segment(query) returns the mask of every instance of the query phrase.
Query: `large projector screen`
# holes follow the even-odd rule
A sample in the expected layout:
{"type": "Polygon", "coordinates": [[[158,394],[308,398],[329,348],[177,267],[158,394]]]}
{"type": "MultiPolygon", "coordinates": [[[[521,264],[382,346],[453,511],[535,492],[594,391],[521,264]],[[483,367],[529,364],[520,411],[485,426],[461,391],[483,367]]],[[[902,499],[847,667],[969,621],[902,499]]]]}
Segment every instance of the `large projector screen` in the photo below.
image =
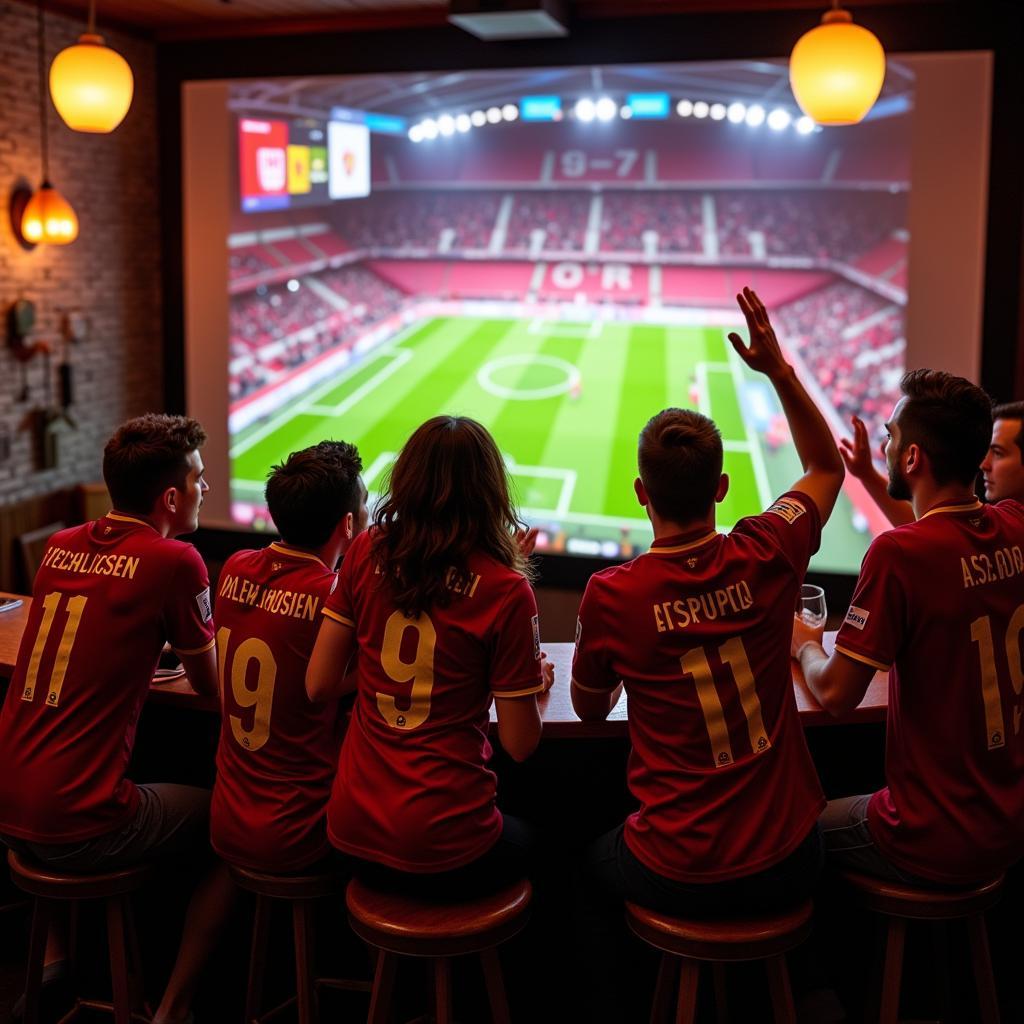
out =
{"type": "MultiPolygon", "coordinates": [[[[883,95],[869,119],[855,127],[821,129],[799,115],[781,62],[650,65],[200,83],[185,86],[187,404],[209,431],[210,518],[260,528],[270,525],[262,496],[267,470],[291,451],[328,436],[358,443],[370,492],[380,493],[397,450],[419,422],[440,412],[473,415],[492,430],[505,456],[524,518],[540,527],[542,552],[622,560],[647,547],[651,529],[633,494],[637,434],[649,416],[668,405],[698,408],[721,427],[731,491],[718,510],[721,529],[764,508],[800,474],[795,450],[772,388],[742,365],[724,337],[740,320],[733,296],[745,284],[757,289],[768,305],[785,348],[838,435],[858,413],[877,439],[907,366],[933,365],[977,378],[986,198],[990,61],[986,54],[890,58],[883,95]]],[[[883,520],[856,481],[848,480],[813,565],[818,571],[853,572],[883,520]]]]}

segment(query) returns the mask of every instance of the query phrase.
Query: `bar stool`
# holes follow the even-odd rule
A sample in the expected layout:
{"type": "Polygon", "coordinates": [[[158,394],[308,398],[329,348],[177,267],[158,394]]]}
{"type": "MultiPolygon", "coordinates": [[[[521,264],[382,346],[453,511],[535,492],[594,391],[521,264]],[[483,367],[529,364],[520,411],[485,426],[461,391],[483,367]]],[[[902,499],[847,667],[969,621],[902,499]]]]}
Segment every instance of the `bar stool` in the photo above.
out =
{"type": "Polygon", "coordinates": [[[1003,877],[970,889],[943,889],[918,887],[892,882],[851,871],[843,871],[841,876],[855,891],[865,908],[887,919],[882,983],[877,1017],[869,1005],[868,1016],[882,1024],[897,1024],[907,922],[911,920],[930,921],[933,925],[933,938],[942,952],[939,965],[939,981],[946,1015],[949,1009],[948,971],[945,963],[945,923],[966,920],[979,1005],[980,1019],[984,1024],[998,1024],[999,1012],[984,915],[999,899],[1003,877]]]}
{"type": "Polygon", "coordinates": [[[809,901],[783,913],[745,918],[706,920],[681,919],[626,902],[626,918],[629,928],[642,940],[663,953],[651,1016],[651,1024],[658,1024],[668,1018],[671,1010],[673,991],[678,981],[678,995],[675,1020],[679,1024],[693,1024],[696,1018],[698,988],[702,963],[712,963],[715,993],[719,1020],[727,1020],[725,964],[733,962],[765,960],[775,1021],[789,1024],[796,1020],[784,954],[799,945],[810,933],[812,906],[809,901]]]}
{"type": "Polygon", "coordinates": [[[376,890],[356,878],[348,884],[346,899],[351,927],[358,936],[378,951],[368,1024],[383,1024],[387,1022],[399,955],[434,960],[435,1024],[452,1024],[451,957],[476,954],[480,957],[494,1024],[511,1024],[497,947],[520,932],[528,921],[532,889],[529,881],[522,880],[494,894],[459,902],[440,902],[376,890]]]}
{"type": "Polygon", "coordinates": [[[372,989],[368,981],[316,977],[314,950],[314,902],[321,898],[340,895],[345,884],[345,877],[329,872],[300,875],[275,875],[253,871],[236,865],[229,865],[229,871],[236,885],[256,895],[256,903],[245,1011],[245,1024],[259,1024],[294,1004],[297,1008],[299,1024],[314,1024],[319,1019],[318,990],[323,987],[368,992],[372,989]],[[272,1009],[262,1011],[263,981],[266,968],[273,900],[285,901],[291,908],[295,955],[296,994],[272,1009]]]}
{"type": "MultiPolygon", "coordinates": [[[[154,865],[143,863],[111,872],[66,874],[8,850],[8,861],[12,880],[17,887],[32,896],[34,906],[28,954],[24,1021],[28,1024],[37,1024],[47,937],[54,903],[70,902],[74,922],[79,902],[99,899],[105,903],[112,988],[112,1002],[85,999],[76,996],[74,1007],[62,1020],[69,1021],[83,1008],[111,1013],[116,1024],[130,1024],[132,1020],[148,1021],[150,1014],[143,1001],[141,962],[129,895],[143,887],[154,875],[154,865]]],[[[75,949],[73,941],[70,952],[73,966],[75,949]]]]}

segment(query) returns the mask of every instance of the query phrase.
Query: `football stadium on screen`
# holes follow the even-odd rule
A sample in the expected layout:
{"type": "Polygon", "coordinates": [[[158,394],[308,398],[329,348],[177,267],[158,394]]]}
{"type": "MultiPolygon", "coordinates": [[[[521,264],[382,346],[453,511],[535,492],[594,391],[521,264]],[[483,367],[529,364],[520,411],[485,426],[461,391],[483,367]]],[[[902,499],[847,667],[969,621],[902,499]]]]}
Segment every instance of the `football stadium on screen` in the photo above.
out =
{"type": "MultiPolygon", "coordinates": [[[[382,491],[395,455],[416,425],[438,413],[466,414],[484,422],[501,445],[524,519],[541,528],[540,550],[621,560],[647,548],[652,531],[633,493],[637,435],[650,415],[669,405],[700,409],[721,427],[731,488],[717,515],[721,529],[765,508],[801,471],[772,386],[741,364],[726,336],[742,324],[734,296],[744,284],[755,288],[768,306],[785,351],[839,435],[859,413],[876,437],[893,404],[904,365],[908,245],[909,133],[913,80],[906,68],[890,74],[873,118],[858,127],[824,131],[801,117],[787,85],[785,64],[733,62],[681,67],[652,65],[275,80],[232,84],[231,106],[237,128],[238,190],[229,236],[231,497],[234,519],[258,527],[269,523],[262,495],[268,469],[291,451],[330,436],[359,444],[371,494],[382,491]]],[[[813,566],[822,571],[855,572],[871,536],[884,525],[856,481],[848,480],[813,566]]]]}

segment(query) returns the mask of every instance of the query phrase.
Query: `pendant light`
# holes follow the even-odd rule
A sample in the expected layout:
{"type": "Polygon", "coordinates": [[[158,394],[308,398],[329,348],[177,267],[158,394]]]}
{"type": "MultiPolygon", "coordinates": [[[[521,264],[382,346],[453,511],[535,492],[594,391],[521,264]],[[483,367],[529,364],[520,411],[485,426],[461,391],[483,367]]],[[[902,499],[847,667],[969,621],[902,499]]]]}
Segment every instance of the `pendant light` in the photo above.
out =
{"type": "Polygon", "coordinates": [[[37,7],[38,28],[37,33],[40,134],[42,165],[42,180],[40,188],[27,203],[21,218],[21,234],[25,241],[32,244],[44,243],[61,245],[73,242],[78,237],[78,222],[76,214],[70,204],[49,181],[47,113],[47,99],[45,85],[45,30],[43,2],[39,0],[37,7]]]}
{"type": "Polygon", "coordinates": [[[103,37],[95,32],[95,0],[90,0],[87,31],[80,36],[78,43],[61,51],[52,62],[49,77],[50,93],[54,104],[65,123],[75,131],[94,133],[109,133],[119,125],[128,111],[133,95],[133,76],[129,64],[120,54],[105,45],[103,37]]]}
{"type": "Polygon", "coordinates": [[[820,25],[806,33],[797,41],[790,58],[790,81],[794,95],[803,112],[820,125],[850,125],[862,121],[878,98],[885,77],[885,53],[877,37],[866,29],[853,23],[851,15],[834,1],[833,8],[824,14],[820,25]]]}

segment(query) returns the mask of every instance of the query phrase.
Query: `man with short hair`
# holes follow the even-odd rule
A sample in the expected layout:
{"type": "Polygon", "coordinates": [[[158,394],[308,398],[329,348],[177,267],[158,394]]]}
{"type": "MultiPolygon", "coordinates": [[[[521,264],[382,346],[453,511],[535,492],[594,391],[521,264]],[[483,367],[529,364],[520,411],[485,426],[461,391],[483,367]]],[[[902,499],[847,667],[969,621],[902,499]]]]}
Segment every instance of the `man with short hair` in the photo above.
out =
{"type": "MultiPolygon", "coordinates": [[[[32,606],[0,719],[0,838],[19,853],[64,871],[110,870],[144,860],[180,858],[207,849],[209,792],[172,784],[136,785],[126,776],[137,722],[165,641],[170,641],[197,692],[216,695],[216,665],[207,568],[193,546],[173,538],[194,531],[207,485],[199,450],[207,438],[199,423],[186,417],[148,414],[122,424],[104,448],[103,473],[114,509],[96,521],[60,531],[50,539],[34,582],[32,606]]],[[[191,904],[179,961],[154,1021],[160,1023],[186,1018],[202,960],[210,950],[228,889],[213,875],[202,884],[191,904]]],[[[64,948],[54,932],[47,950],[48,978],[60,977],[64,948]]]]}
{"type": "MultiPolygon", "coordinates": [[[[1009,497],[1024,502],[1024,402],[1012,402],[996,406],[993,410],[992,436],[987,453],[980,466],[987,502],[997,502],[1009,497]]],[[[878,471],[872,459],[867,429],[862,420],[855,415],[852,419],[853,440],[840,439],[840,448],[849,473],[862,482],[867,492],[894,527],[914,521],[913,511],[909,502],[891,497],[887,492],[887,477],[878,471]]]]}
{"type": "Polygon", "coordinates": [[[214,849],[229,862],[254,870],[282,873],[305,869],[330,853],[325,824],[325,812],[337,766],[342,733],[337,701],[312,704],[305,693],[305,674],[326,599],[337,585],[336,565],[353,539],[366,528],[367,491],[361,477],[362,462],[355,446],[327,440],[291,455],[272,470],[266,488],[267,506],[282,539],[261,549],[238,551],[226,561],[218,584],[215,617],[223,699],[223,715],[211,812],[211,836],[214,849]]]}
{"type": "Polygon", "coordinates": [[[821,820],[827,851],[837,864],[898,881],[951,885],[971,884],[994,877],[1024,854],[1024,761],[1022,640],[1024,636],[1024,505],[1012,498],[985,505],[974,497],[974,480],[992,437],[991,400],[969,381],[938,371],[917,369],[903,376],[901,397],[887,425],[886,451],[889,496],[910,502],[916,520],[876,537],[865,556],[852,601],[831,657],[821,647],[820,634],[797,617],[793,633],[793,652],[801,663],[809,688],[825,709],[837,715],[859,704],[876,670],[889,671],[885,788],[872,794],[831,801],[821,820]]]}
{"type": "Polygon", "coordinates": [[[805,899],[817,875],[822,855],[815,822],[825,802],[797,714],[788,647],[790,624],[810,557],[815,552],[843,480],[843,465],[829,428],[784,357],[760,300],[748,288],[738,299],[751,333],[749,349],[735,333],[728,336],[739,356],[772,382],[788,421],[805,474],[762,514],[740,520],[727,536],[715,530],[715,505],[727,495],[721,435],[713,422],[699,413],[670,408],[652,418],[639,436],[637,495],[652,523],[655,539],[649,552],[591,577],[580,608],[572,682],[572,703],[583,720],[605,718],[626,688],[632,749],[627,780],[640,809],[592,847],[583,870],[589,895],[579,911],[589,916],[581,940],[588,946],[588,991],[599,1019],[616,1019],[614,970],[598,947],[613,941],[623,899],[674,914],[757,912],[805,899]]]}

